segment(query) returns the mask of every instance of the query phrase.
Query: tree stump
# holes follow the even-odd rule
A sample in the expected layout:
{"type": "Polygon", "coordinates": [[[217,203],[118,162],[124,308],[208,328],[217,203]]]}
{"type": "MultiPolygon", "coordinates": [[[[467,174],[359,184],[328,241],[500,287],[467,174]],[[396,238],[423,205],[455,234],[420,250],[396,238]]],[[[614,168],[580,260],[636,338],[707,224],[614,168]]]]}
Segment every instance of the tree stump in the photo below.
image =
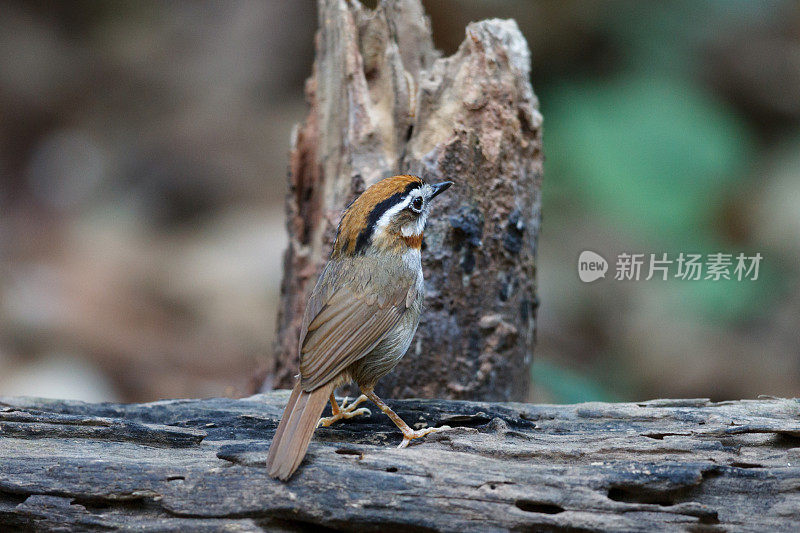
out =
{"type": "Polygon", "coordinates": [[[0,530],[271,531],[302,531],[322,527],[360,531],[791,531],[800,530],[800,403],[792,398],[713,403],[706,400],[664,400],[619,404],[542,405],[431,400],[389,401],[393,409],[411,424],[450,425],[452,430],[431,435],[405,449],[396,449],[402,435],[381,412],[317,430],[304,463],[287,484],[268,477],[265,466],[268,447],[289,394],[284,390],[242,399],[174,400],[135,405],[101,404],[18,398],[0,398],[0,530]]]}
{"type": "Polygon", "coordinates": [[[290,167],[290,193],[287,200],[289,244],[285,259],[274,374],[264,387],[291,387],[298,365],[298,337],[305,304],[330,251],[339,218],[344,207],[368,186],[389,175],[412,172],[431,182],[451,180],[456,184],[436,202],[423,243],[423,268],[426,278],[426,307],[414,342],[400,365],[378,385],[378,392],[389,397],[432,397],[507,400],[526,400],[530,380],[529,371],[535,328],[535,250],[540,218],[541,144],[541,117],[529,80],[530,54],[525,40],[512,20],[489,20],[468,25],[464,42],[454,56],[440,59],[432,44],[429,25],[418,0],[382,1],[374,11],[347,0],[320,0],[315,69],[307,84],[309,115],[293,137],[290,167]]]}

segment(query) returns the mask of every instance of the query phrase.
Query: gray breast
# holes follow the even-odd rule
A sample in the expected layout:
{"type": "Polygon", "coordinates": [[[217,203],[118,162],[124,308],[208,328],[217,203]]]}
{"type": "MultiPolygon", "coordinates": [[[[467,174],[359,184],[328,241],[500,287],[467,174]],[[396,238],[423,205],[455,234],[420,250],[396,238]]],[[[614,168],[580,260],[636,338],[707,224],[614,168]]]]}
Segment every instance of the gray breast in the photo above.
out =
{"type": "Polygon", "coordinates": [[[366,356],[353,364],[349,369],[350,375],[361,386],[372,386],[382,377],[391,371],[398,363],[410,346],[419,323],[424,297],[424,286],[422,282],[422,275],[420,270],[418,281],[419,290],[414,301],[404,314],[396,326],[388,332],[381,342],[366,356]]]}

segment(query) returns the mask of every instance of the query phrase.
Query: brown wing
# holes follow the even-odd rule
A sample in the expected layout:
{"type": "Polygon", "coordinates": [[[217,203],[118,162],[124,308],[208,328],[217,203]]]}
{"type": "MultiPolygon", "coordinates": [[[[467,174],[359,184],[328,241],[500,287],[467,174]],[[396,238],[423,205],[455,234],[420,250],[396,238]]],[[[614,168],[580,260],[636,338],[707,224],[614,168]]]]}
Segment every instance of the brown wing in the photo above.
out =
{"type": "Polygon", "coordinates": [[[321,295],[314,294],[309,304],[308,325],[301,340],[300,359],[300,371],[303,390],[310,391],[334,378],[349,365],[368,354],[398,322],[407,309],[408,294],[413,288],[411,282],[399,282],[389,294],[379,297],[354,290],[353,284],[343,284],[323,302],[318,301],[321,295]]]}

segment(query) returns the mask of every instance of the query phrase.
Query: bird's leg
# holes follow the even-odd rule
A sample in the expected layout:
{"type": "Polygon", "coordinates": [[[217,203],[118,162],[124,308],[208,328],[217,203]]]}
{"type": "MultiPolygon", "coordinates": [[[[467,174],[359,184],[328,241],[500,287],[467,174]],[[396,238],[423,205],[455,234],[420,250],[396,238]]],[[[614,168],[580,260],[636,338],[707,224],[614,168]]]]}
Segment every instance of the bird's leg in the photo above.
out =
{"type": "Polygon", "coordinates": [[[448,426],[434,427],[417,430],[412,429],[410,426],[374,393],[373,389],[362,389],[363,395],[374,403],[393,421],[403,434],[403,440],[397,448],[405,448],[414,439],[422,437],[428,434],[448,429],[452,429],[448,426]]]}
{"type": "Polygon", "coordinates": [[[363,394],[352,403],[348,405],[348,398],[345,398],[341,406],[339,406],[332,392],[330,398],[332,416],[328,417],[324,417],[319,420],[317,427],[322,426],[327,427],[342,419],[348,419],[360,415],[371,416],[371,411],[367,408],[355,408],[360,404],[369,399],[363,394]]]}

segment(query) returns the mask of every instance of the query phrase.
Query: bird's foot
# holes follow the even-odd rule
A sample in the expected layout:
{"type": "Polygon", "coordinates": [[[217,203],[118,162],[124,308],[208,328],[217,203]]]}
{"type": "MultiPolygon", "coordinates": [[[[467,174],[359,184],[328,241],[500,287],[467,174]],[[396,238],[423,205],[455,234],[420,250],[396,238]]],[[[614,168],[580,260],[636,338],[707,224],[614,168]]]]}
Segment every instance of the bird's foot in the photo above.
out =
{"type": "Polygon", "coordinates": [[[418,430],[411,430],[403,431],[403,440],[398,446],[398,448],[403,448],[407,447],[412,440],[423,437],[431,433],[433,433],[451,429],[450,427],[445,425],[440,427],[433,428],[426,428],[418,430]]]}
{"type": "Polygon", "coordinates": [[[337,409],[333,409],[332,417],[324,417],[319,420],[317,427],[327,427],[340,420],[345,419],[349,419],[361,415],[371,416],[371,412],[367,407],[355,408],[360,404],[369,399],[364,395],[360,395],[353,403],[348,405],[348,398],[345,398],[341,405],[337,409]]]}

